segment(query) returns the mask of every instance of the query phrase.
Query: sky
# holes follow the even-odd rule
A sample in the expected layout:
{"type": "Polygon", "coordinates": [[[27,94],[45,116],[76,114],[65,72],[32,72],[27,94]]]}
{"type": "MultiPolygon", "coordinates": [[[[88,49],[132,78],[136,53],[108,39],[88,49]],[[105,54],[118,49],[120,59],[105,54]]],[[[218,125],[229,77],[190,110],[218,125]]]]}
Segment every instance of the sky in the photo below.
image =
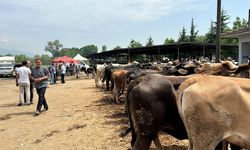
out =
{"type": "MultiPolygon", "coordinates": [[[[96,44],[101,52],[102,45],[106,45],[108,50],[118,46],[127,47],[132,39],[140,42],[144,45],[151,35],[155,45],[162,44],[167,37],[177,39],[180,31],[184,26],[189,31],[192,17],[200,35],[207,33],[211,20],[216,20],[216,8],[217,0],[0,0],[0,48],[20,50],[37,54],[41,54],[45,53],[44,48],[48,41],[52,41],[56,39],[60,40],[64,47],[82,47],[85,45],[96,44]]],[[[248,20],[248,11],[250,8],[250,0],[226,0],[222,0],[222,5],[231,17],[231,23],[237,15],[248,20]]]]}

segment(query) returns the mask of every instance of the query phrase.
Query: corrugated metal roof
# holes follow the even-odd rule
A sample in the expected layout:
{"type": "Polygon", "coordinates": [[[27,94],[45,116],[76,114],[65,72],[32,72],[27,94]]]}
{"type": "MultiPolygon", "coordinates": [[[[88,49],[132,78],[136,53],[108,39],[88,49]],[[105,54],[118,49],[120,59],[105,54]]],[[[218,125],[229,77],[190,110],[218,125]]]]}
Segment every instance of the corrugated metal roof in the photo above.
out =
{"type": "Polygon", "coordinates": [[[238,37],[240,35],[246,34],[250,34],[250,27],[245,27],[247,28],[244,28],[237,30],[225,33],[222,34],[222,37],[238,37]]]}

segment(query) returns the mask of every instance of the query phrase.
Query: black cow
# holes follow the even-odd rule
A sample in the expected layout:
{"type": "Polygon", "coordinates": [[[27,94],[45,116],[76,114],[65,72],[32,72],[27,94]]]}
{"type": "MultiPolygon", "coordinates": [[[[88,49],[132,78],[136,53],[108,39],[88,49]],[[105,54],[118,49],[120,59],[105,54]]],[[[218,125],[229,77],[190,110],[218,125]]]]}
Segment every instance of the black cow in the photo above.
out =
{"type": "Polygon", "coordinates": [[[134,150],[147,150],[153,140],[158,149],[162,149],[158,138],[158,131],[162,130],[179,139],[187,139],[187,134],[185,128],[177,109],[176,101],[175,90],[168,78],[164,76],[151,74],[147,74],[136,79],[131,82],[128,88],[126,98],[126,108],[130,122],[132,133],[132,139],[131,143],[134,150]]]}
{"type": "Polygon", "coordinates": [[[88,77],[91,73],[94,77],[95,74],[95,72],[94,68],[88,67],[90,68],[83,67],[82,66],[81,71],[85,71],[84,72],[88,77]]]}
{"type": "Polygon", "coordinates": [[[115,70],[120,69],[131,70],[135,70],[139,69],[139,66],[135,65],[131,65],[123,67],[124,66],[112,66],[112,64],[111,64],[107,66],[106,65],[104,73],[104,77],[102,81],[103,82],[107,81],[106,82],[106,90],[109,91],[109,82],[111,82],[111,91],[113,90],[114,86],[114,84],[112,78],[112,72],[115,70]]]}

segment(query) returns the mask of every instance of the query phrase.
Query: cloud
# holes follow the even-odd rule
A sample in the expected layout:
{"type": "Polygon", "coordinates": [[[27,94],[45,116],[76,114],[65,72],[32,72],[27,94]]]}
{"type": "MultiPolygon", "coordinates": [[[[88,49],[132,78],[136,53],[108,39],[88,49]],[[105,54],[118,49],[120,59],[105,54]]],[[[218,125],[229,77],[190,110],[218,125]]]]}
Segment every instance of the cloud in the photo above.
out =
{"type": "Polygon", "coordinates": [[[21,0],[2,0],[0,3],[0,22],[6,22],[6,20],[11,23],[12,26],[20,26],[43,27],[59,27],[61,28],[93,30],[98,29],[112,29],[113,25],[118,25],[125,26],[130,23],[144,23],[156,20],[164,16],[170,15],[176,13],[180,11],[191,11],[195,10],[200,9],[204,6],[204,1],[200,0],[66,0],[21,0]]]}
{"type": "Polygon", "coordinates": [[[1,43],[7,43],[8,41],[8,39],[4,38],[2,40],[1,38],[1,43]]]}

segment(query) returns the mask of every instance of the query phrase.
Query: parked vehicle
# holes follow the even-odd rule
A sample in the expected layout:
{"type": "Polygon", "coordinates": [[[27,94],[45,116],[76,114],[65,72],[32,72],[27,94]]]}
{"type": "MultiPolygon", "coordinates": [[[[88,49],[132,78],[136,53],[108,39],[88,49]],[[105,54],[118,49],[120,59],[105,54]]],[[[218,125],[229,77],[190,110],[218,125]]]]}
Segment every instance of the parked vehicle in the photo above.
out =
{"type": "Polygon", "coordinates": [[[6,77],[7,76],[11,76],[11,78],[14,74],[14,73],[15,57],[13,56],[2,56],[4,57],[0,57],[0,76],[6,77]]]}

